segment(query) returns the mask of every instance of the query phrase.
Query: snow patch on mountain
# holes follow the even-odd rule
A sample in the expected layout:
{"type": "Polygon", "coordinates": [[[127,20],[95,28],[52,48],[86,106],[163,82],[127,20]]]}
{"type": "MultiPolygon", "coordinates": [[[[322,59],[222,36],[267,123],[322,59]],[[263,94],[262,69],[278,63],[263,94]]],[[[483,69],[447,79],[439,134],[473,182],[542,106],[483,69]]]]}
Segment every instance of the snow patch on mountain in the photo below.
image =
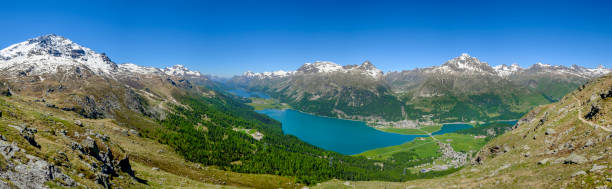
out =
{"type": "Polygon", "coordinates": [[[497,75],[496,71],[486,62],[481,62],[478,58],[472,57],[466,53],[462,53],[461,56],[452,59],[440,66],[431,68],[431,71],[435,72],[451,74],[480,74],[497,75]]]}
{"type": "Polygon", "coordinates": [[[171,67],[167,67],[162,71],[168,75],[177,76],[191,76],[200,77],[201,75],[202,74],[198,71],[193,71],[188,69],[183,65],[182,65],[178,64],[180,65],[175,65],[171,67]]]}
{"type": "Polygon", "coordinates": [[[267,72],[257,73],[249,71],[246,72],[242,75],[248,78],[264,79],[268,78],[282,78],[294,75],[295,74],[307,74],[330,73],[334,73],[338,72],[343,73],[354,73],[363,74],[377,79],[383,76],[383,72],[375,67],[370,61],[366,61],[360,65],[350,65],[342,66],[332,62],[326,61],[318,61],[313,63],[306,63],[299,68],[298,70],[294,71],[287,71],[281,70],[273,72],[267,72]]]}
{"type": "Polygon", "coordinates": [[[588,69],[589,72],[595,75],[604,75],[610,73],[612,70],[606,68],[602,65],[600,65],[596,68],[592,69],[588,69]]]}
{"type": "Polygon", "coordinates": [[[552,65],[539,62],[527,68],[522,68],[516,63],[509,66],[504,64],[492,67],[486,62],[482,62],[476,58],[472,57],[468,53],[463,53],[461,56],[454,58],[441,65],[423,69],[427,72],[431,72],[447,74],[472,75],[492,75],[502,77],[507,77],[521,73],[542,73],[563,74],[572,75],[585,78],[589,78],[598,77],[610,73],[610,69],[600,66],[597,68],[591,69],[575,65],[568,67],[560,65],[552,65]]]}
{"type": "Polygon", "coordinates": [[[498,76],[502,77],[506,77],[512,74],[517,73],[523,69],[516,63],[509,66],[508,66],[504,64],[496,66],[493,67],[498,76]]]}
{"type": "Polygon", "coordinates": [[[306,63],[301,67],[297,70],[300,72],[307,73],[326,73],[339,71],[343,70],[343,67],[335,63],[327,61],[318,61],[314,63],[306,63]]]}
{"type": "Polygon", "coordinates": [[[243,75],[249,78],[265,79],[266,78],[281,78],[289,76],[294,74],[296,72],[294,71],[289,71],[280,70],[272,72],[267,72],[257,73],[250,71],[245,72],[243,75]]]}
{"type": "Polygon", "coordinates": [[[562,65],[554,65],[546,64],[539,62],[524,70],[525,72],[538,73],[566,74],[573,75],[580,77],[587,78],[592,78],[602,76],[611,72],[611,70],[606,68],[601,65],[596,68],[588,68],[576,65],[572,65],[571,67],[567,67],[562,65]]]}
{"type": "Polygon", "coordinates": [[[367,61],[364,62],[360,65],[349,65],[341,66],[335,63],[326,61],[321,61],[319,62],[311,63],[307,63],[300,67],[297,71],[301,73],[331,73],[335,72],[350,73],[348,72],[355,73],[360,73],[374,78],[378,78],[382,76],[383,72],[375,67],[371,62],[367,61]]]}
{"type": "Polygon", "coordinates": [[[125,64],[120,64],[118,65],[119,69],[123,72],[133,73],[144,74],[161,74],[164,72],[163,71],[157,68],[153,67],[141,66],[131,63],[123,63],[125,64]]]}
{"type": "MultiPolygon", "coordinates": [[[[383,72],[375,67],[370,61],[366,61],[360,65],[356,67],[354,67],[355,70],[359,70],[368,75],[374,78],[378,78],[383,76],[383,72]]],[[[345,68],[349,66],[344,66],[345,68]]]]}

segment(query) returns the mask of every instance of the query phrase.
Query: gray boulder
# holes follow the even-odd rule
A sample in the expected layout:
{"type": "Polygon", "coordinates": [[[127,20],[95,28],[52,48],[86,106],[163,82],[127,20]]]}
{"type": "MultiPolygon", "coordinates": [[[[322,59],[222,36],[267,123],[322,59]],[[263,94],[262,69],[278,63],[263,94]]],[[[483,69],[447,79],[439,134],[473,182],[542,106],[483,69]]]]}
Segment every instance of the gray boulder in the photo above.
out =
{"type": "Polygon", "coordinates": [[[586,172],[584,171],[580,171],[576,172],[570,176],[574,177],[582,175],[586,175],[586,172]]]}
{"type": "Polygon", "coordinates": [[[587,162],[587,159],[584,157],[573,153],[565,159],[564,164],[581,164],[587,162]]]}
{"type": "Polygon", "coordinates": [[[599,172],[599,171],[607,168],[607,166],[605,165],[600,165],[594,164],[593,167],[588,171],[591,172],[599,172]]]}
{"type": "Polygon", "coordinates": [[[554,129],[550,128],[548,128],[547,130],[546,128],[545,135],[551,135],[556,134],[556,131],[554,129]]]}

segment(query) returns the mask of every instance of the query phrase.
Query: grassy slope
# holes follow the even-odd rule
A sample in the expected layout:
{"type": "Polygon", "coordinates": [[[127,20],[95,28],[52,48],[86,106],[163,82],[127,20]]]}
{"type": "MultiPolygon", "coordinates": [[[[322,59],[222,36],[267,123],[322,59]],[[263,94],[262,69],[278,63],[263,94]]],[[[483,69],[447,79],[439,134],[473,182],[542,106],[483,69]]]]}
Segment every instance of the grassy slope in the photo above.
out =
{"type": "MultiPolygon", "coordinates": [[[[195,188],[202,188],[218,187],[224,184],[231,187],[267,187],[276,188],[281,187],[286,188],[299,187],[299,184],[294,184],[293,179],[279,176],[260,174],[244,174],[220,170],[213,167],[203,167],[197,164],[186,161],[168,146],[160,144],[153,140],[133,135],[127,135],[123,130],[128,129],[137,125],[119,125],[110,119],[85,119],[74,113],[46,107],[43,103],[36,103],[26,97],[14,96],[10,97],[0,97],[0,109],[5,114],[0,120],[0,133],[10,141],[15,141],[21,148],[26,149],[28,154],[38,156],[51,161],[60,151],[64,151],[68,156],[70,167],[60,167],[67,174],[83,185],[94,189],[100,186],[90,180],[87,173],[85,178],[75,176],[83,170],[88,170],[87,165],[82,164],[76,153],[71,152],[69,140],[49,131],[66,130],[69,135],[75,132],[84,133],[88,130],[94,133],[103,133],[109,136],[112,144],[117,145],[128,153],[137,177],[149,181],[147,186],[136,182],[126,175],[122,177],[116,177],[111,181],[124,188],[174,188],[178,187],[195,188]],[[40,149],[34,148],[25,141],[14,128],[9,127],[8,124],[18,125],[22,123],[27,123],[40,131],[36,135],[36,141],[41,145],[40,149]],[[77,119],[82,120],[84,127],[75,126],[72,122],[77,119]],[[152,167],[158,167],[159,171],[153,171],[152,167]]],[[[154,122],[142,117],[134,116],[130,118],[152,127],[159,126],[154,122]]]]}
{"type": "Polygon", "coordinates": [[[470,135],[451,133],[434,136],[436,138],[426,137],[421,137],[409,142],[399,145],[374,149],[355,155],[358,156],[363,156],[374,159],[389,159],[395,154],[401,152],[415,152],[418,156],[419,159],[435,158],[441,155],[438,151],[439,147],[435,141],[438,140],[446,143],[450,143],[454,150],[463,152],[476,151],[480,149],[486,143],[484,138],[477,139],[470,135]]]}
{"type": "Polygon", "coordinates": [[[440,156],[438,152],[439,146],[429,137],[421,137],[409,142],[399,145],[380,148],[375,149],[363,152],[354,156],[363,156],[368,158],[377,159],[388,159],[392,157],[392,155],[401,152],[415,152],[421,160],[423,159],[440,156]]]}

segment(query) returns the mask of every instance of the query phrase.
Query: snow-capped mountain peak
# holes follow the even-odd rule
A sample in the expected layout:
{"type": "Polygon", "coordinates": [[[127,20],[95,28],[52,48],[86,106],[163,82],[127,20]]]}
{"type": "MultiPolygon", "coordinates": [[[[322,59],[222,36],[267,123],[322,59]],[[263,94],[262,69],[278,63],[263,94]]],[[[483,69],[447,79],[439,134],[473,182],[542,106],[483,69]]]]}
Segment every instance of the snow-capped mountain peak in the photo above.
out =
{"type": "Polygon", "coordinates": [[[183,65],[178,64],[171,67],[167,67],[162,71],[168,75],[177,76],[197,76],[197,77],[201,76],[201,73],[198,71],[193,71],[188,69],[183,65]]]}
{"type": "Polygon", "coordinates": [[[610,73],[610,69],[600,66],[596,68],[586,68],[581,66],[575,65],[568,67],[561,65],[554,65],[546,64],[539,62],[524,70],[530,73],[539,73],[564,74],[568,74],[577,76],[585,78],[592,78],[601,76],[610,73]]]}
{"type": "Polygon", "coordinates": [[[264,79],[275,78],[281,78],[294,75],[295,74],[305,74],[336,73],[349,73],[364,74],[377,79],[383,76],[383,72],[375,67],[371,62],[367,61],[364,62],[360,65],[348,65],[342,66],[338,64],[332,62],[326,61],[317,61],[313,63],[306,63],[299,68],[295,71],[286,71],[282,70],[271,72],[267,72],[257,73],[249,71],[246,72],[242,75],[248,78],[264,79]]]}
{"type": "MultiPolygon", "coordinates": [[[[374,78],[377,78],[382,76],[383,74],[383,72],[375,67],[370,61],[365,61],[360,65],[356,67],[353,68],[356,69],[374,78]]],[[[346,65],[345,67],[347,67],[346,65]]]]}
{"type": "Polygon", "coordinates": [[[549,64],[545,64],[541,62],[537,62],[537,63],[532,66],[532,67],[536,67],[545,68],[551,67],[553,66],[549,64]]]}
{"type": "Polygon", "coordinates": [[[454,58],[448,61],[442,65],[433,69],[434,71],[444,73],[450,73],[471,74],[496,74],[495,70],[486,62],[481,62],[478,58],[472,57],[468,53],[463,53],[458,57],[454,58]]]}
{"type": "Polygon", "coordinates": [[[97,74],[110,74],[118,68],[116,64],[111,61],[104,53],[100,54],[90,49],[77,44],[66,38],[54,34],[50,34],[27,40],[23,42],[12,45],[4,49],[0,50],[0,70],[11,72],[27,70],[27,73],[23,72],[21,74],[32,75],[38,75],[46,73],[54,73],[61,69],[66,70],[78,67],[86,68],[97,74]]]}
{"type": "Polygon", "coordinates": [[[383,75],[382,71],[376,68],[370,61],[366,61],[359,65],[351,65],[341,66],[335,63],[326,61],[320,61],[313,63],[306,63],[301,67],[297,71],[301,73],[323,73],[342,72],[346,73],[351,72],[355,73],[356,72],[365,74],[375,78],[377,78],[383,75]]]}
{"type": "Polygon", "coordinates": [[[459,57],[459,59],[464,60],[469,59],[467,58],[471,58],[471,57],[468,53],[462,53],[459,57]]]}
{"type": "Polygon", "coordinates": [[[317,61],[314,63],[306,63],[297,70],[298,72],[307,73],[325,73],[339,71],[343,69],[342,66],[339,65],[335,63],[327,61],[317,61]]]}

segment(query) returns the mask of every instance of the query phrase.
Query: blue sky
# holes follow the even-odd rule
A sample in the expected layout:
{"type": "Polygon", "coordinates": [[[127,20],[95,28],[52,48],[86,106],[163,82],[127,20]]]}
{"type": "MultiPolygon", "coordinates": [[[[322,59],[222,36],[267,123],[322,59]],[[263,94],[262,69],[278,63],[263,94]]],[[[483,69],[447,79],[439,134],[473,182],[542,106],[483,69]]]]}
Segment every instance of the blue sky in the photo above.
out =
{"type": "Polygon", "coordinates": [[[612,68],[612,3],[605,1],[414,1],[300,1],[296,0],[274,1],[89,1],[25,1],[3,1],[0,10],[0,48],[44,34],[56,33],[99,52],[106,52],[116,63],[131,62],[141,65],[160,67],[183,64],[192,69],[211,74],[228,76],[248,71],[295,70],[304,63],[319,60],[333,61],[342,65],[358,64],[368,59],[383,71],[410,69],[438,65],[465,52],[493,65],[518,63],[522,66],[528,66],[539,61],[546,63],[568,65],[577,64],[593,68],[600,64],[612,68]]]}

